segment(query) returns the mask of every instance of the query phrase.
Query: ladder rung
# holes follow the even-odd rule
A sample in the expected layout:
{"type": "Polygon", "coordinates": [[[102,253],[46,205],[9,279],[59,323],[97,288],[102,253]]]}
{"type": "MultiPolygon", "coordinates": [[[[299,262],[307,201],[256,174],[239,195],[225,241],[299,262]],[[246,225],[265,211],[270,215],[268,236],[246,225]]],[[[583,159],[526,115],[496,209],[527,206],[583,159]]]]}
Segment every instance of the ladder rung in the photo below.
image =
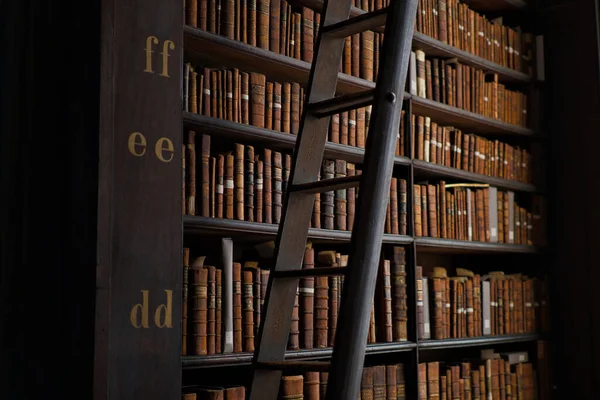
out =
{"type": "Polygon", "coordinates": [[[323,27],[323,34],[334,37],[343,38],[369,30],[373,30],[385,24],[388,12],[388,8],[384,8],[373,12],[369,12],[334,24],[323,27]]]}
{"type": "Polygon", "coordinates": [[[330,362],[306,361],[282,361],[278,362],[260,362],[256,364],[257,368],[265,370],[271,370],[282,371],[286,373],[300,373],[308,371],[328,372],[330,368],[330,362]]]}
{"type": "Polygon", "coordinates": [[[288,279],[308,277],[321,276],[326,276],[345,275],[347,271],[347,267],[319,267],[315,268],[294,270],[274,271],[271,272],[271,277],[279,279],[288,279]]]}
{"type": "Polygon", "coordinates": [[[311,111],[313,115],[319,118],[329,116],[350,110],[364,107],[371,104],[373,102],[375,89],[366,90],[366,91],[340,96],[330,99],[321,101],[316,103],[308,104],[307,108],[311,111]]]}
{"type": "Polygon", "coordinates": [[[335,190],[339,190],[358,186],[362,175],[357,175],[344,177],[320,180],[301,184],[291,185],[290,187],[290,191],[295,192],[301,192],[310,194],[313,193],[321,193],[335,190]]]}

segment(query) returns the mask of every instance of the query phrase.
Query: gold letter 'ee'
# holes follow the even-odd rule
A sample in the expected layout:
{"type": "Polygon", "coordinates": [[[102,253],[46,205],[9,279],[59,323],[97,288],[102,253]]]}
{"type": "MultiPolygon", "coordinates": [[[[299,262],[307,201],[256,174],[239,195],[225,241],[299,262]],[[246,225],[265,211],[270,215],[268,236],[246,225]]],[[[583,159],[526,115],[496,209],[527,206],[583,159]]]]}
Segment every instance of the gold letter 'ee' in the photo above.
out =
{"type": "Polygon", "coordinates": [[[163,50],[161,54],[162,56],[162,71],[160,75],[165,77],[169,77],[168,72],[168,65],[169,49],[174,51],[175,47],[174,43],[170,40],[166,40],[163,44],[163,50]]]}
{"type": "Polygon", "coordinates": [[[153,54],[152,45],[154,44],[158,44],[159,42],[158,38],[154,36],[148,36],[146,40],[145,55],[146,53],[146,66],[143,72],[154,73],[153,69],[152,68],[152,52],[153,54]]]}

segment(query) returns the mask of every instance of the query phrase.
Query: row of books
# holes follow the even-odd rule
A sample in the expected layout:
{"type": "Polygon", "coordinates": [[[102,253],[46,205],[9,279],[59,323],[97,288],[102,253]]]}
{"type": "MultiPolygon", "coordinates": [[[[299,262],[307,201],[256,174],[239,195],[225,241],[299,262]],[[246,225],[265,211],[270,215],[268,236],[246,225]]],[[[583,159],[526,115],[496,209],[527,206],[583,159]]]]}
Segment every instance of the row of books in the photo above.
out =
{"type": "Polygon", "coordinates": [[[415,235],[420,236],[482,242],[545,246],[545,206],[543,198],[538,195],[532,195],[533,211],[529,211],[516,202],[514,192],[501,190],[486,184],[449,184],[442,181],[438,183],[415,184],[413,188],[414,197],[415,235]]]}
{"type": "Polygon", "coordinates": [[[472,134],[467,134],[453,127],[443,126],[434,121],[429,117],[412,114],[411,118],[412,130],[415,139],[411,140],[415,148],[413,152],[415,159],[472,172],[483,175],[490,176],[527,183],[532,183],[533,179],[532,166],[533,168],[532,157],[529,151],[518,146],[512,146],[496,139],[492,140],[472,134]]]}
{"type": "Polygon", "coordinates": [[[527,116],[528,103],[527,97],[524,93],[507,89],[503,84],[499,83],[498,74],[485,72],[460,62],[456,58],[450,59],[444,59],[437,57],[426,57],[424,50],[415,50],[411,55],[409,73],[411,94],[472,112],[507,123],[525,127],[528,125],[527,116]]]}
{"type": "MultiPolygon", "coordinates": [[[[267,82],[265,75],[257,73],[248,73],[235,69],[211,69],[186,63],[184,68],[183,111],[202,115],[287,133],[297,134],[304,103],[304,90],[297,82],[267,82]]],[[[369,129],[371,105],[332,116],[327,137],[330,142],[364,148],[369,129]]],[[[404,109],[398,135],[396,155],[405,155],[404,138],[404,109]]]]}
{"type": "MultiPolygon", "coordinates": [[[[393,364],[389,365],[380,365],[364,367],[362,373],[360,393],[360,399],[401,400],[406,400],[404,369],[404,364],[393,364]]],[[[315,400],[324,399],[327,388],[328,372],[306,372],[302,375],[291,375],[282,377],[279,392],[279,399],[296,399],[315,400]]],[[[218,399],[229,400],[244,400],[246,393],[246,388],[242,386],[235,386],[223,388],[217,387],[201,387],[185,387],[183,391],[183,400],[214,400],[218,399]]]]}
{"type": "MultiPolygon", "coordinates": [[[[183,308],[182,312],[183,354],[200,355],[236,352],[252,352],[255,348],[254,340],[258,333],[268,280],[270,275],[269,264],[272,249],[271,242],[262,245],[264,261],[233,261],[233,243],[231,239],[222,239],[222,258],[190,255],[190,248],[184,249],[183,272],[183,308]],[[263,251],[268,248],[266,258],[263,251]],[[213,260],[216,267],[209,265],[213,260]]],[[[332,347],[334,343],[342,290],[344,281],[342,276],[301,278],[292,315],[288,346],[289,350],[332,347]]],[[[407,341],[407,304],[405,248],[395,246],[390,260],[382,256],[371,318],[368,343],[407,341]]],[[[348,257],[335,251],[315,251],[310,243],[306,247],[302,269],[343,266],[347,266],[348,257]]]]}
{"type": "Polygon", "coordinates": [[[441,267],[428,268],[424,275],[422,266],[417,266],[416,277],[418,338],[422,340],[476,337],[488,335],[502,335],[532,333],[549,331],[549,316],[547,280],[530,277],[521,273],[507,274],[501,271],[495,271],[482,276],[464,268],[456,268],[456,276],[449,277],[446,269],[441,267]]]}
{"type": "MultiPolygon", "coordinates": [[[[183,157],[184,180],[183,191],[183,214],[240,220],[252,222],[279,223],[281,218],[283,194],[287,186],[291,167],[291,155],[268,149],[259,150],[250,145],[234,144],[231,150],[215,154],[211,152],[211,137],[207,135],[197,135],[193,131],[188,133],[185,153],[183,157]],[[197,162],[197,152],[200,152],[201,163],[197,162]],[[197,197],[199,185],[201,195],[197,197]]],[[[318,228],[344,230],[349,230],[353,228],[358,187],[327,192],[315,195],[315,202],[311,227],[318,228]]],[[[407,189],[406,180],[393,178],[390,187],[390,198],[384,233],[407,235],[407,189]]],[[[358,175],[362,172],[354,164],[343,160],[324,160],[322,166],[321,179],[358,175]]]]}
{"type": "MultiPolygon", "coordinates": [[[[305,7],[292,6],[289,2],[281,0],[186,0],[185,12],[185,24],[254,46],[308,62],[312,62],[314,48],[320,25],[320,14],[305,7]]],[[[532,75],[533,65],[533,34],[521,32],[520,27],[512,28],[504,25],[501,17],[490,20],[470,9],[467,5],[454,0],[419,0],[415,26],[416,30],[450,45],[511,69],[532,75]]],[[[346,38],[344,53],[344,63],[340,68],[343,72],[366,79],[373,80],[383,35],[369,31],[346,38]]],[[[372,11],[384,7],[387,1],[379,0],[355,0],[355,6],[366,11],[372,11]]]]}

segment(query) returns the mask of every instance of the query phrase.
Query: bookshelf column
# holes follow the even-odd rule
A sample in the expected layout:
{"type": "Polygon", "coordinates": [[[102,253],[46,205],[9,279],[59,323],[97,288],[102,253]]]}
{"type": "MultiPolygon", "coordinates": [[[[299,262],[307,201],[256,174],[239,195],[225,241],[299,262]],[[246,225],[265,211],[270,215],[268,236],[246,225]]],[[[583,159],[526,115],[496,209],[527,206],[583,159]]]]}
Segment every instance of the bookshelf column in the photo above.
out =
{"type": "Polygon", "coordinates": [[[181,232],[181,177],[181,101],[180,96],[183,10],[181,2],[153,0],[139,1],[130,0],[122,1],[107,0],[102,2],[100,138],[100,150],[98,232],[98,252],[94,389],[94,399],[176,399],[181,393],[180,362],[181,232]]]}

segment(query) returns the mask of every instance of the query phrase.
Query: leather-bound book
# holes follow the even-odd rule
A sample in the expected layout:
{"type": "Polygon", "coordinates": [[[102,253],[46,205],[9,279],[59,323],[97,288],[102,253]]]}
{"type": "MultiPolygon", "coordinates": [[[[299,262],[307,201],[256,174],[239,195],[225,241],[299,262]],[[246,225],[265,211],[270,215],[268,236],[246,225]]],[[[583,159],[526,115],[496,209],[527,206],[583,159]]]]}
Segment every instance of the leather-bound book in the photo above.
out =
{"type": "Polygon", "coordinates": [[[356,146],[360,148],[365,148],[366,136],[366,127],[365,125],[366,121],[365,108],[361,108],[356,111],[356,119],[357,117],[356,126],[356,146]]]}
{"type": "Polygon", "coordinates": [[[266,293],[269,279],[270,271],[271,270],[265,269],[260,269],[261,277],[261,286],[260,290],[261,302],[261,313],[263,313],[264,309],[264,304],[266,297],[266,293]]]}
{"type": "Polygon", "coordinates": [[[246,18],[247,23],[246,27],[247,37],[247,41],[246,43],[252,46],[256,46],[257,28],[257,0],[246,0],[247,6],[247,20],[246,18]]]}
{"type": "Polygon", "coordinates": [[[207,30],[208,18],[208,0],[198,0],[198,18],[197,16],[198,22],[198,28],[205,31],[207,30]]]}
{"type": "Polygon", "coordinates": [[[406,276],[406,272],[405,249],[396,245],[393,249],[393,262],[391,266],[391,278],[393,283],[392,288],[392,305],[393,314],[392,335],[393,341],[403,341],[407,340],[407,299],[406,276]]]}
{"type": "Polygon", "coordinates": [[[201,143],[200,147],[201,157],[201,163],[200,168],[201,174],[201,197],[198,206],[201,215],[205,217],[210,217],[210,170],[209,166],[210,150],[210,135],[201,135],[201,143]]]}
{"type": "MultiPolygon", "coordinates": [[[[315,278],[313,277],[300,278],[299,289],[300,299],[300,324],[301,328],[300,333],[300,344],[302,348],[309,349],[314,348],[314,324],[315,278]]],[[[304,256],[302,269],[314,269],[314,250],[311,246],[307,246],[304,256]]]]}
{"type": "Polygon", "coordinates": [[[356,139],[356,121],[357,119],[356,114],[356,110],[352,110],[348,111],[348,144],[351,146],[357,146],[356,139]]]}
{"type": "Polygon", "coordinates": [[[361,77],[361,34],[354,34],[351,38],[351,75],[357,77],[361,77]]]}
{"type": "Polygon", "coordinates": [[[422,230],[423,236],[430,236],[429,231],[429,219],[428,202],[427,185],[423,184],[425,185],[421,185],[421,210],[422,230]]]}
{"type": "Polygon", "coordinates": [[[274,94],[273,92],[274,88],[274,83],[270,82],[266,82],[265,97],[265,128],[273,130],[273,116],[274,94]]]}
{"type": "MultiPolygon", "coordinates": [[[[330,276],[328,286],[329,286],[328,297],[328,345],[333,347],[336,332],[338,313],[339,276],[330,276]]],[[[320,251],[317,256],[319,266],[330,267],[338,267],[336,253],[335,251],[320,251]]]]}
{"type": "Polygon", "coordinates": [[[262,303],[261,294],[261,271],[259,267],[257,262],[249,261],[244,262],[244,271],[249,271],[252,275],[252,280],[253,284],[252,289],[253,305],[254,337],[258,336],[259,327],[261,322],[261,301],[262,303]]]}
{"type": "Polygon", "coordinates": [[[211,116],[211,71],[207,68],[203,68],[202,73],[202,78],[203,82],[202,87],[203,87],[202,96],[202,108],[198,110],[202,115],[211,116]]]}
{"type": "Polygon", "coordinates": [[[348,113],[347,111],[339,114],[340,136],[340,143],[348,145],[349,144],[348,119],[348,113]]]}
{"type": "Polygon", "coordinates": [[[302,14],[295,11],[294,16],[294,34],[293,38],[294,42],[294,48],[293,57],[296,59],[301,59],[301,53],[302,31],[302,14]]]}
{"type": "Polygon", "coordinates": [[[480,386],[480,382],[479,369],[471,371],[471,376],[472,396],[472,400],[483,400],[480,386]]]}
{"type": "Polygon", "coordinates": [[[320,400],[320,385],[319,372],[306,372],[304,375],[303,388],[304,400],[320,400]]]}
{"type": "Polygon", "coordinates": [[[207,354],[209,355],[216,354],[216,269],[213,265],[204,267],[208,270],[208,303],[207,326],[207,354]]]}
{"type": "Polygon", "coordinates": [[[272,219],[273,223],[277,224],[280,222],[282,209],[282,193],[283,187],[282,172],[283,168],[282,161],[282,153],[274,151],[273,154],[273,160],[272,171],[273,177],[272,200],[272,219]]]}
{"type": "Polygon", "coordinates": [[[427,388],[428,400],[436,400],[440,398],[439,375],[439,362],[431,362],[427,364],[427,388]]]}
{"type": "MultiPolygon", "coordinates": [[[[352,44],[351,37],[346,37],[345,40],[343,51],[342,66],[342,72],[349,75],[352,73],[352,44]]],[[[317,36],[315,32],[315,37],[317,36]]]]}
{"type": "Polygon", "coordinates": [[[235,68],[232,71],[232,121],[237,123],[241,123],[241,81],[239,69],[235,68]]]}
{"type": "Polygon", "coordinates": [[[189,74],[188,103],[188,111],[192,113],[198,113],[197,108],[198,104],[197,97],[197,72],[190,68],[189,74]]]}
{"type": "Polygon", "coordinates": [[[251,271],[242,271],[242,307],[243,309],[242,314],[243,330],[242,328],[243,338],[243,351],[250,352],[254,352],[254,332],[255,328],[254,321],[254,309],[253,286],[253,277],[251,271]]]}
{"type": "Polygon", "coordinates": [[[255,214],[255,221],[260,223],[263,222],[263,208],[264,204],[263,199],[263,175],[264,177],[263,168],[263,161],[259,159],[259,155],[255,155],[255,182],[254,186],[255,214]]]}
{"type": "Polygon", "coordinates": [[[380,365],[372,367],[373,379],[373,400],[386,400],[387,395],[386,394],[386,369],[385,365],[380,365]]]}
{"type": "Polygon", "coordinates": [[[257,16],[257,46],[263,49],[269,50],[270,28],[270,0],[257,0],[256,6],[257,8],[256,12],[257,16]]]}
{"type": "Polygon", "coordinates": [[[191,264],[191,276],[190,283],[192,295],[191,302],[191,306],[192,326],[191,349],[195,355],[203,355],[207,354],[207,318],[208,306],[207,302],[208,288],[208,270],[203,267],[204,263],[204,257],[199,257],[191,264]]]}
{"type": "Polygon", "coordinates": [[[294,304],[292,311],[288,341],[288,350],[299,350],[299,334],[300,330],[299,323],[299,292],[297,288],[294,304]]]}
{"type": "Polygon", "coordinates": [[[181,324],[182,328],[182,355],[187,355],[187,342],[188,320],[188,297],[189,289],[188,291],[189,283],[189,256],[190,252],[189,248],[183,248],[183,260],[182,283],[182,320],[181,324]]]}
{"type": "MultiPolygon", "coordinates": [[[[346,200],[347,190],[345,189],[339,189],[335,191],[335,228],[341,230],[346,230],[347,226],[347,198],[346,200]]],[[[338,178],[345,177],[347,170],[347,164],[345,160],[335,160],[335,177],[338,178]]]]}
{"type": "Polygon", "coordinates": [[[414,199],[413,204],[414,212],[415,236],[423,236],[423,225],[421,201],[421,186],[417,184],[413,185],[414,199]]]}
{"type": "Polygon", "coordinates": [[[427,363],[419,363],[418,366],[418,400],[428,400],[427,393],[427,384],[428,386],[427,377],[427,363]]]}
{"type": "Polygon", "coordinates": [[[227,154],[226,157],[225,180],[225,217],[228,219],[234,219],[234,171],[235,157],[231,154],[227,154]]]}
{"type": "Polygon", "coordinates": [[[390,198],[389,202],[390,206],[390,210],[391,234],[399,235],[398,205],[398,178],[391,178],[390,194],[390,198]]]}
{"type": "Polygon", "coordinates": [[[196,134],[193,130],[188,133],[188,138],[186,148],[186,159],[187,165],[185,169],[187,176],[187,183],[186,187],[187,197],[187,215],[196,215],[196,151],[195,140],[196,134]]]}
{"type": "MultiPolygon", "coordinates": [[[[334,229],[334,192],[332,191],[321,193],[321,207],[323,218],[322,224],[325,229],[334,229]]],[[[323,160],[322,173],[322,180],[330,179],[334,178],[335,166],[335,161],[331,160],[323,160]]]]}
{"type": "Polygon", "coordinates": [[[182,400],[197,400],[197,396],[196,393],[183,393],[182,396],[182,400]]]}
{"type": "Polygon", "coordinates": [[[423,293],[422,270],[422,266],[416,266],[415,272],[416,290],[416,294],[417,302],[416,300],[417,308],[417,325],[418,337],[421,341],[424,337],[424,331],[423,310],[424,304],[423,293]]]}
{"type": "Polygon", "coordinates": [[[218,154],[216,158],[217,171],[216,174],[216,212],[215,214],[217,218],[224,218],[225,214],[224,209],[224,195],[225,173],[225,156],[222,154],[218,154]]]}
{"type": "Polygon", "coordinates": [[[386,397],[383,399],[392,400],[398,400],[397,383],[397,365],[386,365],[385,368],[386,374],[385,378],[386,392],[386,397]]]}
{"type": "Polygon", "coordinates": [[[314,317],[315,327],[315,348],[323,348],[328,347],[328,331],[329,309],[329,281],[328,277],[315,277],[315,301],[314,308],[315,312],[314,317]]]}
{"type": "Polygon", "coordinates": [[[229,121],[233,121],[233,71],[229,70],[223,72],[226,80],[225,83],[225,96],[224,107],[225,105],[224,119],[229,121]]]}
{"type": "Polygon", "coordinates": [[[439,237],[438,233],[437,218],[437,200],[436,185],[429,184],[425,187],[427,187],[427,194],[428,216],[429,227],[428,231],[430,237],[439,237]]]}
{"type": "Polygon", "coordinates": [[[240,122],[244,124],[250,124],[251,119],[250,114],[250,79],[248,73],[240,72],[240,92],[241,104],[240,108],[241,114],[241,118],[240,122]]]}
{"type": "Polygon", "coordinates": [[[223,400],[245,400],[246,396],[246,391],[245,387],[241,386],[237,386],[235,387],[231,387],[227,388],[224,390],[225,394],[225,399],[223,400]]]}
{"type": "Polygon", "coordinates": [[[255,165],[254,167],[255,160],[254,147],[246,144],[245,149],[245,154],[244,161],[245,167],[243,172],[245,181],[244,186],[244,210],[245,220],[251,222],[255,221],[254,217],[255,213],[254,209],[255,207],[254,201],[255,183],[255,165]]]}
{"type": "Polygon", "coordinates": [[[405,386],[404,365],[402,364],[398,364],[396,365],[396,369],[397,375],[396,373],[397,395],[397,399],[400,400],[405,400],[406,393],[405,386]]]}
{"type": "Polygon", "coordinates": [[[448,399],[447,392],[448,391],[447,376],[445,375],[441,376],[440,377],[440,396],[441,400],[453,400],[451,399],[452,398],[448,399]]]}
{"type": "Polygon", "coordinates": [[[340,143],[339,120],[339,114],[336,114],[331,117],[331,119],[329,131],[329,141],[333,143],[340,143]]]}
{"type": "Polygon", "coordinates": [[[234,153],[234,201],[235,219],[243,221],[245,216],[244,209],[244,145],[236,143],[234,153]]]}
{"type": "Polygon", "coordinates": [[[223,328],[223,295],[222,274],[222,270],[216,269],[215,279],[216,285],[216,291],[215,322],[215,353],[219,354],[223,352],[222,334],[223,328]]]}
{"type": "Polygon", "coordinates": [[[373,387],[373,367],[364,367],[362,373],[361,385],[360,394],[360,400],[374,400],[373,387]]]}
{"type": "Polygon", "coordinates": [[[314,32],[314,11],[306,7],[302,7],[302,55],[301,59],[311,64],[313,56],[314,32]]]}
{"type": "Polygon", "coordinates": [[[399,213],[398,222],[398,233],[401,235],[407,235],[407,182],[403,179],[398,179],[399,203],[398,209],[399,207],[398,215],[399,213]]]}
{"type": "Polygon", "coordinates": [[[217,183],[216,179],[217,169],[217,157],[210,157],[209,162],[210,186],[209,192],[210,198],[210,217],[215,219],[216,215],[216,208],[217,204],[216,193],[217,183]]]}
{"type": "Polygon", "coordinates": [[[444,307],[445,309],[444,299],[445,279],[447,278],[445,269],[440,267],[434,267],[432,279],[433,299],[433,339],[445,339],[444,314],[444,307]]]}
{"type": "Polygon", "coordinates": [[[281,83],[274,82],[273,87],[273,124],[271,129],[275,131],[281,131],[281,105],[282,101],[281,94],[281,83]]]}
{"type": "Polygon", "coordinates": [[[281,0],[270,0],[269,9],[270,16],[269,33],[269,50],[276,53],[280,53],[280,20],[281,0]]]}
{"type": "Polygon", "coordinates": [[[302,375],[298,375],[294,376],[286,376],[282,377],[281,386],[281,400],[303,399],[304,379],[302,375]]]}
{"type": "MultiPolygon", "coordinates": [[[[310,224],[312,228],[321,228],[321,193],[317,193],[313,196],[315,197],[313,209],[313,212],[311,220],[311,224],[310,224]]],[[[317,178],[320,179],[320,173],[317,178]]]]}
{"type": "Polygon", "coordinates": [[[243,352],[243,343],[242,300],[242,277],[241,264],[236,262],[232,263],[233,271],[233,313],[233,336],[234,352],[243,352]]]}
{"type": "Polygon", "coordinates": [[[294,81],[291,85],[291,94],[290,117],[291,122],[290,125],[290,132],[293,134],[298,134],[300,122],[300,85],[294,81]]]}
{"type": "Polygon", "coordinates": [[[288,55],[288,13],[289,5],[285,0],[281,0],[280,5],[280,35],[279,40],[280,48],[279,53],[283,55],[288,55]]]}
{"type": "Polygon", "coordinates": [[[265,101],[266,79],[265,75],[256,73],[250,73],[250,116],[252,125],[259,128],[264,128],[265,101]]]}
{"type": "Polygon", "coordinates": [[[281,106],[282,104],[281,113],[281,131],[285,133],[290,133],[291,129],[291,98],[292,94],[291,83],[286,82],[282,84],[282,97],[281,106]]]}
{"type": "Polygon", "coordinates": [[[321,400],[325,400],[327,384],[328,380],[328,372],[320,372],[320,379],[319,388],[320,398],[321,400]]]}
{"type": "Polygon", "coordinates": [[[282,193],[286,192],[289,181],[290,174],[291,170],[291,155],[289,154],[284,154],[283,166],[282,187],[282,193]]]}
{"type": "MultiPolygon", "coordinates": [[[[347,189],[346,196],[347,194],[347,222],[346,226],[348,230],[352,230],[354,224],[356,205],[356,191],[355,186],[347,189]]],[[[355,164],[347,162],[346,166],[346,170],[347,176],[356,176],[355,164]]]]}
{"type": "Polygon", "coordinates": [[[379,314],[377,319],[378,325],[377,333],[378,332],[377,342],[393,342],[392,301],[392,293],[390,260],[385,260],[381,257],[379,265],[376,291],[376,295],[378,299],[378,308],[379,314]]]}
{"type": "Polygon", "coordinates": [[[471,370],[471,364],[468,362],[463,362],[461,372],[462,370],[462,377],[464,384],[464,399],[467,400],[472,400],[472,393],[471,370]]]}
{"type": "Polygon", "coordinates": [[[198,7],[198,1],[196,0],[191,0],[193,1],[188,0],[185,4],[185,24],[193,27],[197,27],[198,7]]]}
{"type": "Polygon", "coordinates": [[[273,185],[272,176],[272,153],[270,149],[264,149],[264,163],[263,167],[264,169],[263,194],[264,198],[263,203],[264,203],[263,218],[265,223],[273,223],[272,214],[272,195],[272,183],[273,185]]]}

